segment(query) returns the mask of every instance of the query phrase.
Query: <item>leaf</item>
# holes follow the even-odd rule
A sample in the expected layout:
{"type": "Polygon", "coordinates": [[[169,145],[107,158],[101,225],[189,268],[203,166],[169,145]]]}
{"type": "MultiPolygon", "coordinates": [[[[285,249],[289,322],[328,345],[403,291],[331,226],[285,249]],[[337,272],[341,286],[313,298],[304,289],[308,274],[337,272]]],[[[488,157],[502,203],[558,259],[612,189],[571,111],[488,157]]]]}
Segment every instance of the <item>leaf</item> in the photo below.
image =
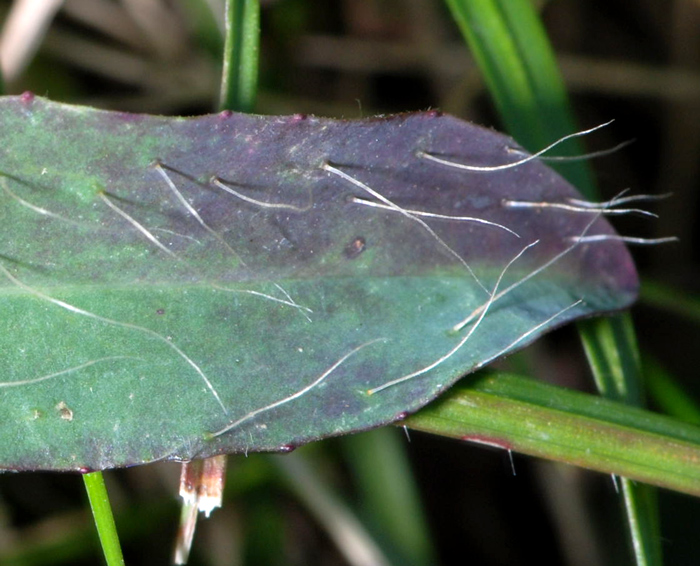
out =
{"type": "Polygon", "coordinates": [[[470,165],[499,165],[523,158],[512,139],[436,112],[341,122],[304,116],[268,117],[229,113],[185,119],[115,113],[59,104],[25,95],[0,99],[0,124],[7,137],[0,150],[0,262],[3,375],[0,385],[0,469],[95,470],[167,459],[184,459],[247,451],[288,451],[305,442],[388,424],[420,408],[463,376],[571,319],[629,306],[637,294],[638,280],[631,258],[597,208],[570,206],[579,193],[537,160],[499,171],[467,171],[436,162],[430,156],[470,165]],[[561,203],[569,209],[540,204],[561,203]]]}

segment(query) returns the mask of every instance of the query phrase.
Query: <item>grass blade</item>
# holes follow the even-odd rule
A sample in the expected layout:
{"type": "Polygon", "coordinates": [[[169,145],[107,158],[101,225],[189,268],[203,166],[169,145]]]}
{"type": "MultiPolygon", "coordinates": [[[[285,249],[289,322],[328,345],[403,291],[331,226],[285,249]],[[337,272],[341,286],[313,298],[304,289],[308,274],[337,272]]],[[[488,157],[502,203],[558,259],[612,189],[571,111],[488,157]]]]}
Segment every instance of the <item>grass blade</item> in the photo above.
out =
{"type": "MultiPolygon", "coordinates": [[[[532,151],[539,150],[554,141],[576,130],[575,121],[569,109],[568,97],[544,29],[530,2],[519,0],[492,0],[484,1],[462,0],[446,0],[478,64],[493,100],[506,128],[519,142],[532,151]]],[[[593,184],[591,175],[584,162],[572,162],[554,166],[588,198],[592,197],[593,184]]],[[[580,155],[582,151],[576,139],[556,149],[560,155],[580,155]]]]}
{"type": "Polygon", "coordinates": [[[656,282],[644,280],[641,289],[641,300],[647,304],[674,314],[694,323],[700,323],[700,299],[692,295],[684,293],[679,289],[656,282]]]}
{"type": "MultiPolygon", "coordinates": [[[[627,314],[579,322],[580,335],[599,391],[608,398],[630,405],[640,407],[644,404],[639,353],[631,317],[627,314]]],[[[627,477],[620,477],[621,489],[637,565],[662,564],[658,519],[658,505],[655,489],[650,486],[637,484],[627,477]]]]}
{"type": "Polygon", "coordinates": [[[643,396],[641,384],[639,353],[632,323],[628,313],[620,315],[579,322],[579,327],[583,344],[598,390],[608,398],[636,406],[643,406],[643,396]]]}

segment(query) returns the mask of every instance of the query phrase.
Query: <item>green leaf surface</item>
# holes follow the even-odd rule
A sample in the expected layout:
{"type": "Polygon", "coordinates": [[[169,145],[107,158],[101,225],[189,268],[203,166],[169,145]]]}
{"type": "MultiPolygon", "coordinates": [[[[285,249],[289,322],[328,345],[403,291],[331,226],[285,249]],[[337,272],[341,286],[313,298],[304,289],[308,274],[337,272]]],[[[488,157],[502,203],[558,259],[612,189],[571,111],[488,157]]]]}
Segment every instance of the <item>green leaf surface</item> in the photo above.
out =
{"type": "Polygon", "coordinates": [[[629,254],[597,211],[566,210],[532,203],[566,203],[580,195],[557,174],[536,161],[498,171],[466,171],[429,160],[420,152],[478,166],[511,163],[523,155],[510,138],[435,112],[353,121],[335,121],[304,116],[266,117],[229,113],[187,119],[113,113],[58,104],[25,95],[0,99],[0,123],[7,136],[0,150],[1,239],[0,266],[3,374],[0,384],[0,469],[94,470],[166,459],[184,459],[247,451],[287,451],[305,442],[391,423],[422,407],[463,375],[529,342],[548,329],[572,319],[628,306],[636,296],[638,280],[629,254]]]}

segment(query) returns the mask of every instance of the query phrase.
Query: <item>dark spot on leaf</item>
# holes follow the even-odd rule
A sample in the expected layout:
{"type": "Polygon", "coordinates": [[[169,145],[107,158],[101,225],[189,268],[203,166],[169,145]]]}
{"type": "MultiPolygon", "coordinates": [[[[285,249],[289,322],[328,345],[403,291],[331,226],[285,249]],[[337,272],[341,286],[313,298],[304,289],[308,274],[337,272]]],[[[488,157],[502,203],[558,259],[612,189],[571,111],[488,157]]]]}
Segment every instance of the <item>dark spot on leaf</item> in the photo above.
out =
{"type": "Polygon", "coordinates": [[[366,240],[362,237],[358,236],[346,245],[344,252],[346,257],[349,259],[354,259],[362,253],[366,247],[366,240]]]}

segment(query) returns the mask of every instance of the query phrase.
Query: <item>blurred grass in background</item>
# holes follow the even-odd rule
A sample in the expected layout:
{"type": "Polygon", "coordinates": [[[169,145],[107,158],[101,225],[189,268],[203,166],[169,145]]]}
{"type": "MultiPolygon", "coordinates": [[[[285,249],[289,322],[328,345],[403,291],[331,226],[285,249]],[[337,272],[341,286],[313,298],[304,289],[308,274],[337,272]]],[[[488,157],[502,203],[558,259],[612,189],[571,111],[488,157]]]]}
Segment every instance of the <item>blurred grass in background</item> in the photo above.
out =
{"type": "MultiPolygon", "coordinates": [[[[401,431],[381,430],[381,455],[372,455],[362,436],[330,441],[304,449],[305,461],[255,455],[231,458],[226,506],[199,525],[190,564],[348,564],[326,531],[336,515],[323,515],[292,483],[295,474],[318,475],[355,511],[392,564],[446,564],[520,565],[538,561],[579,566],[630,563],[614,487],[609,477],[516,456],[514,477],[507,454],[412,432],[409,444],[401,431]],[[413,505],[410,473],[414,474],[428,525],[400,544],[392,531],[421,526],[420,511],[413,505]],[[389,483],[400,475],[407,486],[395,496],[375,486],[382,455],[389,463],[389,483]],[[391,523],[405,518],[412,527],[391,523]]],[[[699,0],[562,0],[538,3],[582,128],[616,118],[616,122],[586,141],[589,150],[605,149],[631,137],[637,141],[618,153],[592,163],[606,200],[629,186],[634,193],[675,193],[653,208],[661,217],[653,222],[627,218],[615,224],[622,233],[650,237],[678,235],[680,244],[634,251],[645,280],[644,302],[633,310],[643,355],[654,361],[650,388],[664,404],[663,374],[669,372],[698,399],[698,327],[686,317],[698,303],[698,191],[700,183],[700,8],[699,0]]],[[[268,114],[303,112],[349,118],[438,107],[469,120],[502,129],[475,65],[444,3],[437,0],[279,0],[263,2],[258,112],[268,114]]],[[[9,93],[31,90],[54,99],[115,109],[162,114],[202,114],[216,109],[221,71],[223,0],[46,0],[35,4],[28,21],[7,26],[8,1],[0,3],[4,31],[0,43],[0,59],[9,93]]],[[[74,476],[26,474],[0,476],[0,564],[96,564],[101,558],[80,481],[74,476]]],[[[168,563],[178,516],[176,496],[178,465],[160,464],[106,474],[128,565],[168,563]]],[[[575,332],[565,328],[516,359],[538,377],[587,391],[594,390],[575,332]]],[[[665,563],[671,566],[695,563],[700,547],[695,533],[700,522],[700,501],[676,494],[661,493],[665,563]]]]}

